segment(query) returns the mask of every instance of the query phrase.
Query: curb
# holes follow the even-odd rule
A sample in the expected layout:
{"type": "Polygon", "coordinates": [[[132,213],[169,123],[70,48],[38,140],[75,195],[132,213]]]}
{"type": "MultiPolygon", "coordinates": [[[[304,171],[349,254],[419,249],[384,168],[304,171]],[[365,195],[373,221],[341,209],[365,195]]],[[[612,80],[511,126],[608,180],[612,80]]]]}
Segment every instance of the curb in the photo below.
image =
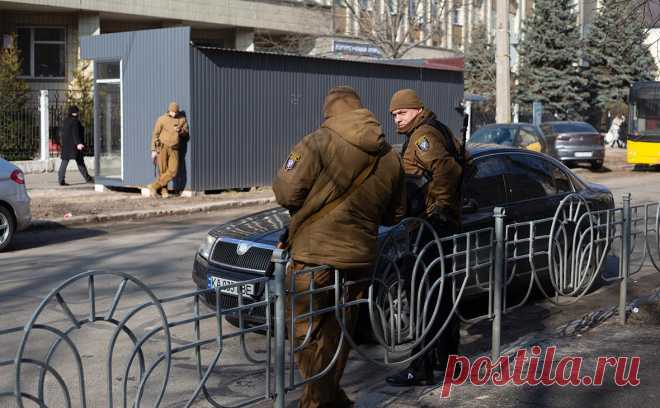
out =
{"type": "Polygon", "coordinates": [[[123,212],[108,214],[103,214],[80,216],[75,216],[68,218],[63,217],[47,220],[34,220],[26,231],[53,229],[92,224],[105,223],[115,221],[138,220],[162,216],[169,216],[184,215],[202,212],[209,212],[237,208],[255,206],[275,203],[275,196],[265,198],[238,200],[229,200],[221,202],[182,207],[164,208],[149,210],[123,212]]]}

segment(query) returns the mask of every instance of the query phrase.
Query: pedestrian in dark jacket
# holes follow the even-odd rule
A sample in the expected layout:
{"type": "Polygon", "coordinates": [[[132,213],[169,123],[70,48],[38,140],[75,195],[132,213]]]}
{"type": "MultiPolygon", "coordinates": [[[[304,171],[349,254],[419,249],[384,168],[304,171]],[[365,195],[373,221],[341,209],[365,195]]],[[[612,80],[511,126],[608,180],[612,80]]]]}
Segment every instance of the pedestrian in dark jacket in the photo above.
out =
{"type": "Polygon", "coordinates": [[[84,128],[79,119],[79,109],[74,105],[69,107],[67,117],[63,122],[61,136],[61,164],[58,173],[58,181],[61,186],[68,185],[65,181],[66,170],[68,166],[69,160],[75,160],[79,171],[87,183],[93,183],[93,178],[89,175],[85,165],[82,151],[84,148],[84,128]]]}

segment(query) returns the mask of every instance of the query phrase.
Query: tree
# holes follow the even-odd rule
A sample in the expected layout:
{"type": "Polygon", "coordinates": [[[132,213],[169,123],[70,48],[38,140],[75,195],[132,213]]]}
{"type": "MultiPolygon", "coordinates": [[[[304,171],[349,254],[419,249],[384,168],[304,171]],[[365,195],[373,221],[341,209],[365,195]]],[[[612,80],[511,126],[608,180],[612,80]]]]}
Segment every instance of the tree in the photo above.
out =
{"type": "Polygon", "coordinates": [[[31,114],[24,110],[28,97],[29,88],[25,81],[20,79],[21,69],[21,61],[20,51],[16,45],[16,35],[11,35],[10,47],[0,48],[0,154],[9,160],[16,160],[31,159],[33,154],[33,148],[38,141],[38,134],[23,131],[25,122],[31,120],[31,114]]]}
{"type": "Polygon", "coordinates": [[[86,129],[91,129],[93,118],[93,80],[89,72],[90,63],[80,59],[76,69],[73,73],[73,78],[69,85],[69,88],[65,94],[68,106],[76,105],[80,110],[80,119],[86,129]]]}
{"type": "MultiPolygon", "coordinates": [[[[413,48],[428,43],[437,43],[442,35],[448,13],[458,7],[458,2],[454,2],[450,8],[449,0],[386,0],[382,1],[366,0],[340,0],[340,6],[345,9],[350,21],[354,21],[357,27],[357,32],[352,33],[372,44],[379,49],[385,58],[400,58],[413,48]]],[[[351,34],[350,28],[347,32],[351,34]]]]}
{"type": "Polygon", "coordinates": [[[28,97],[29,88],[26,82],[20,79],[22,61],[19,50],[16,45],[16,37],[14,33],[11,36],[10,46],[5,48],[0,48],[0,112],[6,112],[19,110],[24,107],[28,97]]]}
{"type": "Polygon", "coordinates": [[[654,79],[657,68],[647,45],[644,44],[647,34],[642,14],[644,10],[635,3],[623,3],[619,0],[603,0],[586,41],[584,56],[585,61],[584,76],[587,79],[592,107],[590,114],[592,122],[600,126],[606,126],[605,119],[605,114],[611,106],[627,101],[630,86],[633,82],[654,79]]]}
{"type": "Polygon", "coordinates": [[[466,92],[486,97],[487,101],[480,106],[484,112],[494,112],[495,106],[495,91],[496,79],[495,50],[484,24],[480,24],[473,27],[472,40],[466,47],[464,77],[466,92]]]}
{"type": "Polygon", "coordinates": [[[535,101],[541,101],[547,110],[562,120],[580,120],[588,108],[586,86],[586,81],[579,75],[580,35],[575,8],[571,0],[537,0],[534,4],[533,14],[525,24],[518,50],[520,56],[515,99],[519,103],[528,107],[535,101]]]}

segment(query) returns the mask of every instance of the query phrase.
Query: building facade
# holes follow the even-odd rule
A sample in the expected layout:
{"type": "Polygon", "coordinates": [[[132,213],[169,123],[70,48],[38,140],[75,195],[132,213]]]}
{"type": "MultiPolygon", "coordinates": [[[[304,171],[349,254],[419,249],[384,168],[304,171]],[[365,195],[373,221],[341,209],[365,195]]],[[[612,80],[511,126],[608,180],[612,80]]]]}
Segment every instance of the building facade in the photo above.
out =
{"type": "MultiPolygon", "coordinates": [[[[45,2],[41,0],[14,0],[10,2],[0,0],[0,45],[7,46],[11,43],[10,34],[17,34],[17,41],[23,57],[23,76],[33,89],[68,89],[77,69],[82,67],[79,57],[80,38],[89,35],[181,26],[190,26],[192,41],[197,44],[249,51],[270,51],[303,55],[351,59],[393,58],[384,54],[365,32],[382,24],[382,16],[395,18],[400,14],[397,37],[405,36],[407,43],[414,42],[416,46],[395,58],[416,59],[449,59],[461,56],[477,25],[483,24],[494,38],[497,0],[230,0],[220,3],[213,0],[194,0],[182,2],[163,0],[60,0],[45,2]],[[408,23],[410,14],[417,14],[417,28],[409,31],[408,23]]],[[[518,58],[516,50],[525,20],[532,12],[534,0],[509,0],[510,51],[512,66],[515,71],[518,58]]],[[[599,4],[599,0],[575,0],[582,31],[586,36],[599,4]]],[[[659,48],[655,46],[655,56],[660,58],[659,48]]],[[[648,44],[658,44],[652,37],[648,44]]]]}
{"type": "MultiPolygon", "coordinates": [[[[23,77],[34,90],[43,89],[62,90],[68,88],[76,70],[81,68],[79,45],[81,36],[181,26],[190,26],[192,41],[197,44],[249,51],[270,51],[291,52],[294,46],[296,54],[355,59],[381,57],[368,42],[360,39],[360,33],[355,31],[355,19],[338,0],[271,1],[263,0],[230,0],[221,3],[211,0],[196,0],[181,2],[162,0],[121,1],[113,0],[59,0],[48,2],[37,0],[0,1],[0,46],[11,46],[11,35],[17,35],[17,43],[23,58],[23,77]]],[[[456,56],[460,48],[460,31],[449,29],[447,37],[438,41],[421,44],[406,54],[406,58],[439,58],[456,56]]],[[[460,26],[460,19],[446,12],[448,27],[460,26]]]]}

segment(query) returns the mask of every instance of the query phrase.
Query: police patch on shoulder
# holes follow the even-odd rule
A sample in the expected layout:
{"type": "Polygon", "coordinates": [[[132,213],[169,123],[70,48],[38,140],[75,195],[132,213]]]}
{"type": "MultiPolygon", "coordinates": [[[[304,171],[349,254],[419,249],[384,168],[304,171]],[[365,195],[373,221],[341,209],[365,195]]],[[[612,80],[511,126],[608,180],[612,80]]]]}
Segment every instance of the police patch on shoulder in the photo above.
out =
{"type": "Polygon", "coordinates": [[[429,141],[426,136],[423,136],[417,140],[416,143],[417,147],[422,151],[428,151],[430,147],[430,145],[429,141]]]}
{"type": "Polygon", "coordinates": [[[301,156],[300,154],[295,152],[291,152],[285,164],[285,169],[288,171],[292,170],[295,166],[297,162],[301,160],[301,156]]]}

